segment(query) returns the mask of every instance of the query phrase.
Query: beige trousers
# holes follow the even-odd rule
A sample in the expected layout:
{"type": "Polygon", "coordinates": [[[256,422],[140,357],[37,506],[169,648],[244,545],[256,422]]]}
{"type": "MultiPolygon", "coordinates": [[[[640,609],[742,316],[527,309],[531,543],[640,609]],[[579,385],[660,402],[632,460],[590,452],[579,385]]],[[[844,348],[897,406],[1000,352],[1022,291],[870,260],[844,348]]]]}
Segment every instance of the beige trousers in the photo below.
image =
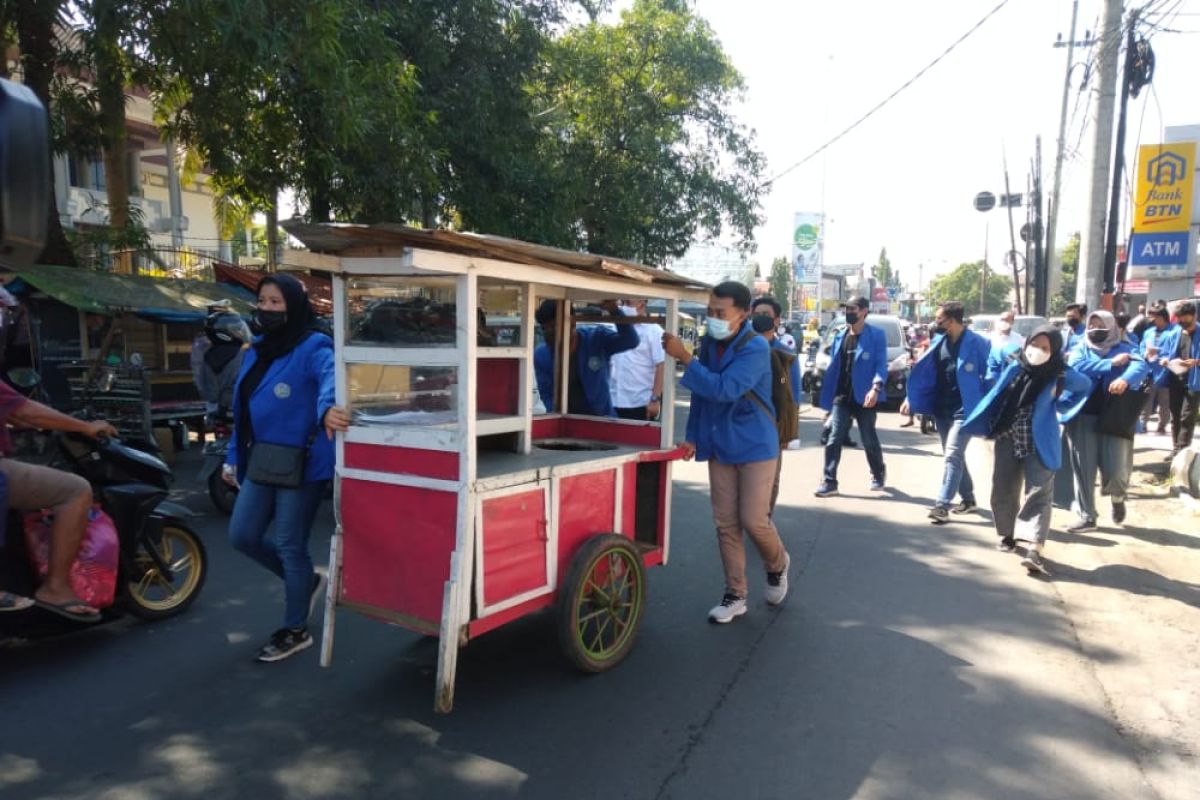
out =
{"type": "Polygon", "coordinates": [[[725,574],[726,590],[743,598],[747,596],[743,531],[748,535],[758,551],[767,572],[783,571],[785,564],[785,548],[770,515],[770,501],[779,459],[732,465],[709,460],[710,493],[719,547],[725,574]]]}

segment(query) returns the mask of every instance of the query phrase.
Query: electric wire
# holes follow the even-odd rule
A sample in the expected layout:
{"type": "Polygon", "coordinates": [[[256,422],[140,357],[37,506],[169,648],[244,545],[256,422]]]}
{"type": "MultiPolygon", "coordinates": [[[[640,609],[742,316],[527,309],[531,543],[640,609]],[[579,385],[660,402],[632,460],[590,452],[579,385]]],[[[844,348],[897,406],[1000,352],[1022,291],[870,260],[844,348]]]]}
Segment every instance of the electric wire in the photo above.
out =
{"type": "Polygon", "coordinates": [[[816,157],[865,122],[932,69],[1008,4],[1011,0],[1002,0],[939,55],[893,92],[840,132],[810,153],[760,184],[759,189],[771,186],[775,182],[816,157]]]}

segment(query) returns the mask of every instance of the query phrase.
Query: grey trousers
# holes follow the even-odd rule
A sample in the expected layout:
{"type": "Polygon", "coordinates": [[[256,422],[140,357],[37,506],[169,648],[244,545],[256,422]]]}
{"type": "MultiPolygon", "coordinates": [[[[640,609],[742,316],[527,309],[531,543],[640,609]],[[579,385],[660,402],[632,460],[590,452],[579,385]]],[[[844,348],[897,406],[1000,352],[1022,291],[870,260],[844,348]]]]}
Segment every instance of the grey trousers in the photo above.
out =
{"type": "Polygon", "coordinates": [[[1102,495],[1110,496],[1114,502],[1125,502],[1133,461],[1133,440],[1096,432],[1097,415],[1079,414],[1067,426],[1070,460],[1074,478],[1075,496],[1073,507],[1081,520],[1095,522],[1098,518],[1095,501],[1095,489],[1097,470],[1100,474],[1102,495]]]}
{"type": "Polygon", "coordinates": [[[1018,539],[1041,545],[1045,543],[1049,534],[1054,488],[1054,472],[1045,467],[1035,451],[1019,461],[1015,456],[1012,437],[1004,437],[994,442],[994,463],[991,505],[997,534],[1006,539],[1018,539]],[[1021,528],[1020,536],[1015,535],[1018,520],[1021,528]]]}
{"type": "Polygon", "coordinates": [[[1146,403],[1141,416],[1145,431],[1150,432],[1150,417],[1153,409],[1157,409],[1159,430],[1166,430],[1166,423],[1170,413],[1170,392],[1169,387],[1163,387],[1152,385],[1147,394],[1146,403]]]}

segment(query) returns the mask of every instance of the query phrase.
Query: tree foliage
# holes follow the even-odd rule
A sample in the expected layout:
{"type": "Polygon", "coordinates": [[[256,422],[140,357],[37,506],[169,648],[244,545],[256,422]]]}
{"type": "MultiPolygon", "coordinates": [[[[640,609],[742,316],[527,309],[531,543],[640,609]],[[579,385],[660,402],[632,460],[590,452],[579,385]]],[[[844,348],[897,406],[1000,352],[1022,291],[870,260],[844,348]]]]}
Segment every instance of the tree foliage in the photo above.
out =
{"type": "Polygon", "coordinates": [[[1012,289],[1012,279],[996,273],[989,268],[984,302],[980,302],[982,261],[961,264],[952,272],[934,278],[930,283],[929,294],[934,304],[949,301],[958,301],[963,303],[966,314],[971,315],[979,313],[997,313],[1011,306],[1008,299],[1012,289]]]}
{"type": "Polygon", "coordinates": [[[790,260],[785,256],[773,258],[769,279],[771,295],[777,299],[785,310],[789,309],[792,283],[792,266],[790,260]]]}
{"type": "Polygon", "coordinates": [[[1060,254],[1059,261],[1061,272],[1061,283],[1058,293],[1050,298],[1050,313],[1054,315],[1063,315],[1066,305],[1075,302],[1081,239],[1080,232],[1075,232],[1060,254]]]}
{"type": "Polygon", "coordinates": [[[886,247],[882,247],[877,263],[872,269],[872,273],[879,286],[887,288],[895,286],[899,287],[899,276],[898,271],[893,270],[890,260],[887,255],[886,247]]]}

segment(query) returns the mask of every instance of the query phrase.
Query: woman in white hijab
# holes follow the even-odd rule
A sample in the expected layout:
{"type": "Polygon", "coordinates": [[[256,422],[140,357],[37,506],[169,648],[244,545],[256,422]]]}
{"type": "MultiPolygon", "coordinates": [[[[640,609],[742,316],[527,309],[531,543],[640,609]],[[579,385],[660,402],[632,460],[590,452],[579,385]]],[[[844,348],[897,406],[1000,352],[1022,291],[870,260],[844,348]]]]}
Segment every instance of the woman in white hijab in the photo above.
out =
{"type": "Polygon", "coordinates": [[[1098,431],[1098,427],[1106,396],[1122,394],[1129,390],[1138,390],[1150,370],[1135,346],[1122,339],[1113,313],[1099,309],[1088,316],[1084,342],[1070,352],[1068,365],[1092,381],[1092,390],[1081,412],[1068,423],[1067,430],[1075,493],[1073,508],[1078,515],[1078,521],[1066,530],[1075,533],[1095,530],[1098,516],[1095,501],[1096,473],[1100,472],[1101,494],[1111,497],[1113,522],[1119,524],[1126,520],[1125,500],[1132,466],[1133,438],[1098,431]]]}

